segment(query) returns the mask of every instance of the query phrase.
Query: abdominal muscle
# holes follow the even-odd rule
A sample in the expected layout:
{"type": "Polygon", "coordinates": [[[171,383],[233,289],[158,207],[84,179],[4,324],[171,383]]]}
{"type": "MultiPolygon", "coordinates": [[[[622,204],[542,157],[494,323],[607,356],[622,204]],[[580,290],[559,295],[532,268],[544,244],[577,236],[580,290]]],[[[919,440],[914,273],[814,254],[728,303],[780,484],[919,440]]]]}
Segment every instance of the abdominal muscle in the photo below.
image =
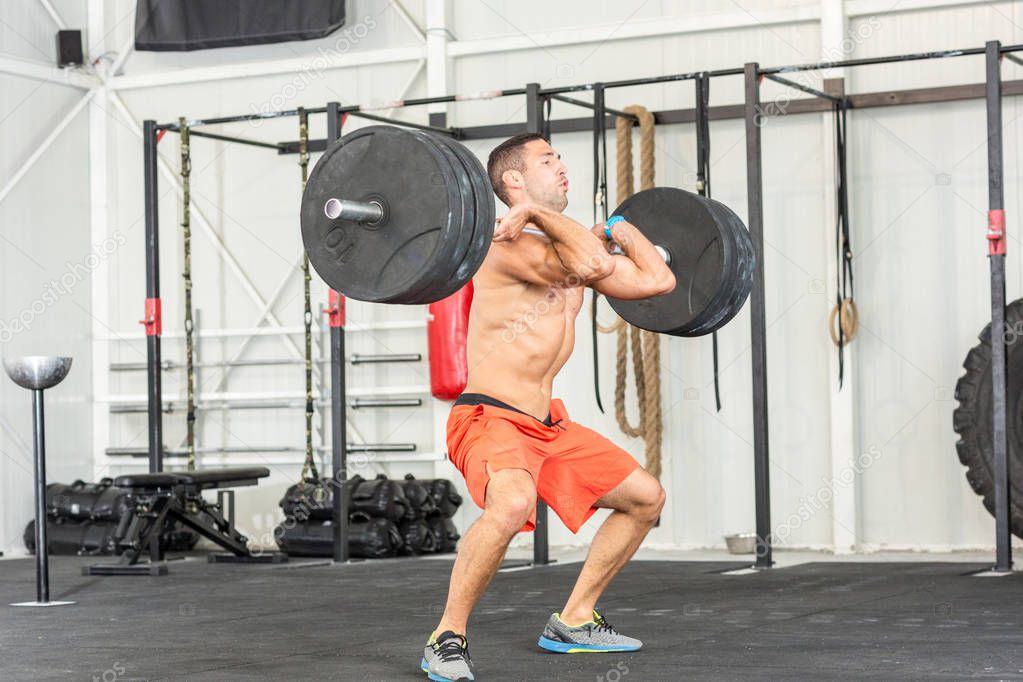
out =
{"type": "Polygon", "coordinates": [[[554,377],[564,365],[573,350],[575,334],[575,319],[582,304],[583,288],[558,288],[515,281],[481,270],[474,279],[474,291],[467,336],[468,383],[464,392],[486,394],[543,420],[548,416],[554,377]]]}

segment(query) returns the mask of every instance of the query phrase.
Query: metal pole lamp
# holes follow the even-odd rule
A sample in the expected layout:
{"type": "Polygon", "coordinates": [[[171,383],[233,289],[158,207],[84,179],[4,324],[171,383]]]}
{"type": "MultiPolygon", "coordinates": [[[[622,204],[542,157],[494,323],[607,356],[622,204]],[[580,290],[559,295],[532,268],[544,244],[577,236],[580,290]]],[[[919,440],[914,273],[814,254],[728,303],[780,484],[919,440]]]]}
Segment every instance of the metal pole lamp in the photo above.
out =
{"type": "Polygon", "coordinates": [[[33,602],[16,603],[11,606],[61,606],[75,603],[70,601],[50,601],[49,596],[46,495],[45,453],[43,391],[60,383],[69,372],[73,360],[69,357],[47,356],[25,356],[2,361],[6,372],[17,385],[32,390],[35,467],[35,500],[36,504],[35,525],[37,599],[33,602]]]}

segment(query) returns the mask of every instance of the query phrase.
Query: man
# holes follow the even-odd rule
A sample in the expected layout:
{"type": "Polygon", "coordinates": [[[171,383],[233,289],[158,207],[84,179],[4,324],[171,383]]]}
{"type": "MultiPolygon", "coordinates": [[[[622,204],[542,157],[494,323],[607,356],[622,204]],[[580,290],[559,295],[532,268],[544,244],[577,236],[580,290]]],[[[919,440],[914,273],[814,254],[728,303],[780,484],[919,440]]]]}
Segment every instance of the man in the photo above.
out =
{"type": "Polygon", "coordinates": [[[560,213],[567,207],[568,183],[565,164],[541,135],[517,135],[493,149],[487,167],[495,193],[511,210],[499,220],[487,258],[473,279],[474,292],[467,337],[468,383],[449,415],[447,434],[449,457],[464,477],[471,496],[484,511],[461,540],[452,572],[444,614],[427,644],[421,666],[432,680],[458,682],[476,680],[466,641],[468,616],[498,569],[514,534],[534,529],[537,497],[544,500],[574,534],[599,507],[614,510],[597,531],[575,587],[561,611],[550,616],[538,644],[553,652],[630,651],[641,648],[641,641],[620,634],[594,609],[599,596],[633,554],[658,518],[666,496],[661,486],[632,456],[599,434],[569,420],[563,402],[551,397],[553,379],[573,351],[576,317],[582,305],[585,286],[620,299],[639,299],[671,292],[675,278],[651,243],[633,226],[620,219],[588,229],[560,213]],[[609,234],[621,247],[622,255],[611,255],[609,234]],[[522,232],[528,226],[544,234],[522,232]]]}

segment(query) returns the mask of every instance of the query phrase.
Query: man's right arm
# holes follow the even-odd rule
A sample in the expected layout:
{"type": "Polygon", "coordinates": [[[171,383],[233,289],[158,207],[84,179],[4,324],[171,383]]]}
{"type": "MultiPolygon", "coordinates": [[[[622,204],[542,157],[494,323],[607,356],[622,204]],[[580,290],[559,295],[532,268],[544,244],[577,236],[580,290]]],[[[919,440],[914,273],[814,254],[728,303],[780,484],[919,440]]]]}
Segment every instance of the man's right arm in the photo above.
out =
{"type": "Polygon", "coordinates": [[[557,212],[534,205],[518,204],[499,220],[487,260],[500,270],[521,281],[550,286],[585,286],[610,276],[614,272],[615,260],[597,238],[586,228],[557,212]],[[532,234],[523,230],[527,225],[541,231],[543,235],[532,234]]]}
{"type": "Polygon", "coordinates": [[[599,268],[570,267],[565,263],[557,243],[545,237],[528,233],[522,233],[513,240],[494,242],[487,256],[488,263],[496,269],[516,280],[544,286],[567,287],[587,286],[612,274],[615,262],[610,258],[606,261],[602,260],[599,268]]]}
{"type": "Polygon", "coordinates": [[[610,255],[602,242],[587,228],[561,213],[537,206],[531,213],[532,222],[550,238],[554,249],[567,270],[581,280],[582,284],[590,284],[609,276],[613,273],[615,265],[614,258],[610,255]]]}

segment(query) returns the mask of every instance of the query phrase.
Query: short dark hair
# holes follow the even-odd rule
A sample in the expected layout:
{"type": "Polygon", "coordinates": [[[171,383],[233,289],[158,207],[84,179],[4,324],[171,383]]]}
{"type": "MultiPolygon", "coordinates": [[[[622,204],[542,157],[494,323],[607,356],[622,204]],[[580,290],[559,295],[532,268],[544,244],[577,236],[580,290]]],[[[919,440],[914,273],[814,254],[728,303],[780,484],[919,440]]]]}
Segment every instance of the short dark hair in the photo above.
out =
{"type": "Polygon", "coordinates": [[[493,149],[488,158],[487,171],[495,193],[499,199],[507,205],[510,205],[502,177],[505,171],[510,170],[524,171],[522,148],[528,143],[535,140],[547,141],[546,137],[538,133],[528,133],[514,136],[506,140],[493,149]]]}

